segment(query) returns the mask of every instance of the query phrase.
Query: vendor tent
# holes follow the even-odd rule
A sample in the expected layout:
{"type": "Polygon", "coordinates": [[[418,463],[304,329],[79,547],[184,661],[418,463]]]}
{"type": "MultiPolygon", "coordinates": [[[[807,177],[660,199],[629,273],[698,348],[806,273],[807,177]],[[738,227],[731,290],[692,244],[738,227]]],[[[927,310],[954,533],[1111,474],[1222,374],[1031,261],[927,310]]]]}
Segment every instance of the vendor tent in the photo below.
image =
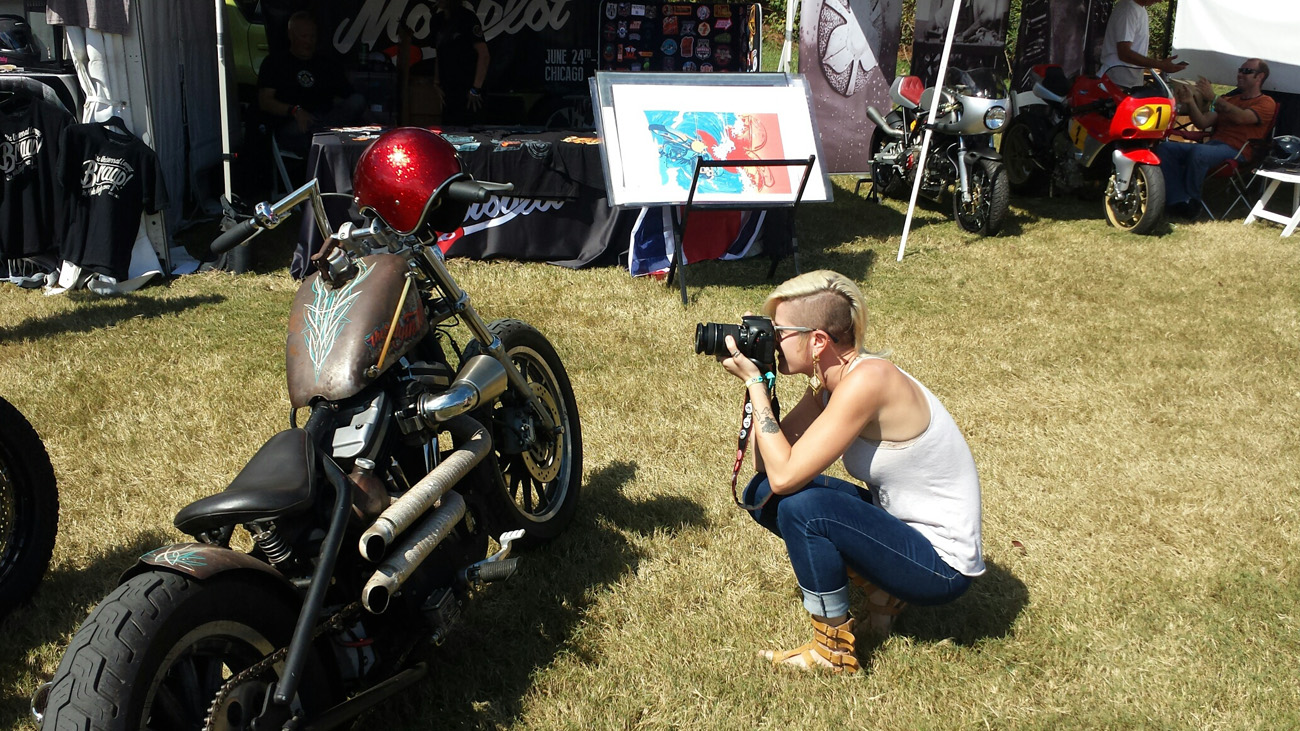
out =
{"type": "Polygon", "coordinates": [[[1271,73],[1264,86],[1264,91],[1300,92],[1300,15],[1295,0],[1181,0],[1177,6],[1171,51],[1190,64],[1178,77],[1193,79],[1203,76],[1218,84],[1235,85],[1236,70],[1244,58],[1262,58],[1270,65],[1271,73]]]}

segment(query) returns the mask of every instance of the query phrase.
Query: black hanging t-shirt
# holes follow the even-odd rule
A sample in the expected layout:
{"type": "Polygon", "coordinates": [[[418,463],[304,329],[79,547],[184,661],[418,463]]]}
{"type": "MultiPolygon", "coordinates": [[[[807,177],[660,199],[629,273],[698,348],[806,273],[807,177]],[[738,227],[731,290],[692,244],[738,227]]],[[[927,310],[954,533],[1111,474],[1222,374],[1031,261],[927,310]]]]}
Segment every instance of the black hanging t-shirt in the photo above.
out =
{"type": "Polygon", "coordinates": [[[143,141],[120,128],[100,123],[72,125],[65,130],[59,166],[59,175],[66,195],[67,225],[61,248],[62,258],[85,269],[123,281],[127,279],[132,249],[138,233],[142,212],[155,213],[168,205],[167,194],[156,154],[143,141]]]}
{"type": "Polygon", "coordinates": [[[63,218],[62,191],[58,185],[56,170],[62,132],[75,121],[65,109],[40,99],[17,97],[0,109],[0,243],[0,253],[9,260],[56,253],[59,245],[59,226],[63,218]]]}

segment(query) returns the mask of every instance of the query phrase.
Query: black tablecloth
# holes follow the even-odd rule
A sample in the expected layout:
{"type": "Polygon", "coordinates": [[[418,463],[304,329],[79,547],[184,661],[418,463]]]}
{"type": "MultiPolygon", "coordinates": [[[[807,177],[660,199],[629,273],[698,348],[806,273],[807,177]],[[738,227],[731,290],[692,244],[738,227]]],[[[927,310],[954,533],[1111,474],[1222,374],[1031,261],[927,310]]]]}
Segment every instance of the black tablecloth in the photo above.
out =
{"type": "MultiPolygon", "coordinates": [[[[482,259],[498,257],[548,262],[574,267],[613,263],[626,243],[638,211],[619,211],[607,205],[599,147],[593,133],[565,131],[530,132],[514,130],[467,131],[445,128],[437,131],[457,148],[466,172],[481,180],[513,183],[515,187],[508,197],[495,197],[486,204],[471,206],[462,233],[441,243],[448,257],[461,256],[482,259]]],[[[321,192],[351,194],[354,167],[367,146],[380,134],[376,130],[331,131],[315,135],[307,162],[307,175],[318,179],[321,192]]],[[[309,216],[304,218],[290,273],[300,278],[308,272],[309,253],[320,247],[320,236],[309,216]]],[[[355,208],[345,196],[326,196],[326,208],[335,227],[350,217],[360,222],[355,208]]]]}

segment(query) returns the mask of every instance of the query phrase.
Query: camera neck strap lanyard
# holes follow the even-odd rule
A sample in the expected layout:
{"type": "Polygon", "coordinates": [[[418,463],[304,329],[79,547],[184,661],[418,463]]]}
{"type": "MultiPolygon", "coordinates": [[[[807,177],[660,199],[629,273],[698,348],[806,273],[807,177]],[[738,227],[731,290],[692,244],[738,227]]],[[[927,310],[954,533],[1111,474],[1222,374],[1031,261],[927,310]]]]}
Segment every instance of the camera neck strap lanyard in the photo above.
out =
{"type": "MultiPolygon", "coordinates": [[[[753,424],[753,403],[746,387],[742,409],[736,454],[731,481],[731,490],[734,502],[737,506],[747,510],[754,509],[761,506],[748,506],[740,500],[736,490],[739,472],[742,466],[749,443],[751,431],[753,424]]],[[[764,376],[765,385],[767,389],[772,406],[774,415],[779,425],[779,407],[775,387],[775,373],[767,372],[764,376]]]]}

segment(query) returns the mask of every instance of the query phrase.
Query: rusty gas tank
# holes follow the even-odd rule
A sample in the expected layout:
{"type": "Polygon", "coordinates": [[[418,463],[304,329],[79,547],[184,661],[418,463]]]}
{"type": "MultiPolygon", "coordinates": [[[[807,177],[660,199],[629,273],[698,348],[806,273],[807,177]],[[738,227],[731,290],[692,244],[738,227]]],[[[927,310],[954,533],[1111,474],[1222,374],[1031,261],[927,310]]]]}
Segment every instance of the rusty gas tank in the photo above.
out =
{"type": "Polygon", "coordinates": [[[392,330],[391,342],[383,365],[385,371],[427,334],[429,326],[417,289],[413,284],[402,299],[408,268],[402,256],[379,254],[359,259],[357,275],[342,285],[332,286],[316,272],[305,279],[299,289],[292,306],[286,348],[286,367],[289,394],[293,408],[306,406],[318,397],[333,401],[353,396],[372,382],[381,352],[392,330]],[[394,314],[400,308],[394,327],[394,314]]]}

